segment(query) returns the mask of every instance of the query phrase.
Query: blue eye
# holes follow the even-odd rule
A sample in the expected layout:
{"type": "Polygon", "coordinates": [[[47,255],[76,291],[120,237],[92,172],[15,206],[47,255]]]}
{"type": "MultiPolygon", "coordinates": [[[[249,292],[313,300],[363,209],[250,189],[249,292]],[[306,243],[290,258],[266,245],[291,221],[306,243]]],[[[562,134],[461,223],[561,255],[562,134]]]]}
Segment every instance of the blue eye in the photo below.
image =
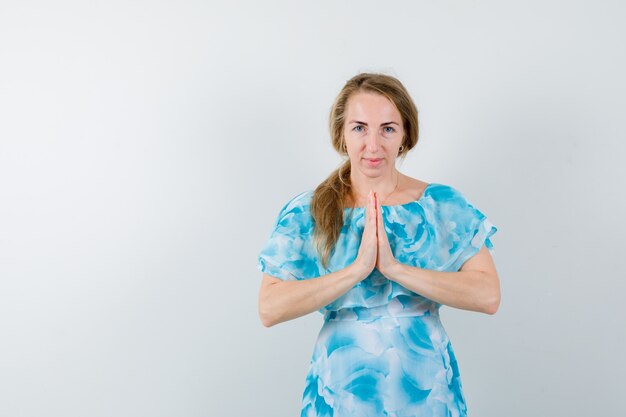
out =
{"type": "Polygon", "coordinates": [[[362,125],[358,125],[356,126],[351,130],[358,132],[362,132],[362,130],[361,129],[365,127],[362,125]]]}
{"type": "Polygon", "coordinates": [[[384,129],[385,129],[385,133],[391,133],[395,132],[395,129],[393,127],[389,126],[385,126],[384,129]]]}

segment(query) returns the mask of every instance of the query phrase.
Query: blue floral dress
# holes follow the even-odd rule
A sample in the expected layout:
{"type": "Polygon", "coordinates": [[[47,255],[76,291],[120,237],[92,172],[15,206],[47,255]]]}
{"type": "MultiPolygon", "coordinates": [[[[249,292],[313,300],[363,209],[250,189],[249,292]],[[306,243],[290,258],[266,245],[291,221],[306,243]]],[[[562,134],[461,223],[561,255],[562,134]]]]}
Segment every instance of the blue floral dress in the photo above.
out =
{"type": "MultiPolygon", "coordinates": [[[[439,318],[439,304],[387,279],[375,268],[370,275],[343,295],[319,310],[325,318],[314,348],[304,389],[301,417],[365,417],[466,416],[467,410],[458,366],[449,338],[439,318]]],[[[418,200],[399,205],[382,207],[385,226],[392,251],[400,263],[437,271],[455,272],[484,245],[494,254],[490,238],[498,229],[457,190],[447,185],[430,183],[418,200]]],[[[365,207],[344,209],[344,225],[327,268],[323,267],[312,243],[313,227],[310,205],[313,191],[306,191],[294,197],[281,209],[269,239],[258,258],[258,268],[269,275],[285,280],[302,280],[321,276],[347,267],[356,259],[364,227],[365,207]]]]}

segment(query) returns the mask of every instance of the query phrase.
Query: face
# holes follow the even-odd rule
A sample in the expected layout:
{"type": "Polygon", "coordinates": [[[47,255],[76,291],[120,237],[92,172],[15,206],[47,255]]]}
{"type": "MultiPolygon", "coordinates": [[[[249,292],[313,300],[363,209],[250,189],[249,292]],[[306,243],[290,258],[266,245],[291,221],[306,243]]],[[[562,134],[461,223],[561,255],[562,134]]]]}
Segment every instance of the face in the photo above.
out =
{"type": "Polygon", "coordinates": [[[347,150],[351,163],[352,171],[356,170],[369,177],[375,177],[391,174],[395,166],[395,161],[404,136],[402,118],[397,108],[392,102],[382,95],[369,92],[360,92],[352,95],[348,100],[343,132],[347,150]]]}

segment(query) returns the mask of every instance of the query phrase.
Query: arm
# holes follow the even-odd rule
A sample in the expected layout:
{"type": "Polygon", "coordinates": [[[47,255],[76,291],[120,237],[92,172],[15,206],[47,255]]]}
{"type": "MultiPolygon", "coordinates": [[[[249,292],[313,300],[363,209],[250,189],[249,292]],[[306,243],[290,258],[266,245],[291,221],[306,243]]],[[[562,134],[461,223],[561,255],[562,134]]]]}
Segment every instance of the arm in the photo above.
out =
{"type": "Polygon", "coordinates": [[[345,268],[320,277],[303,280],[285,281],[264,273],[259,294],[259,300],[258,305],[261,322],[267,327],[305,315],[321,308],[340,297],[368,275],[355,262],[353,264],[345,268]]]}
{"type": "Polygon", "coordinates": [[[395,262],[383,273],[387,278],[398,283],[408,289],[438,303],[457,308],[491,314],[495,314],[499,306],[500,300],[500,293],[499,280],[493,260],[487,248],[483,245],[479,252],[466,261],[462,266],[459,272],[442,272],[424,269],[395,262]]]}
{"type": "Polygon", "coordinates": [[[264,273],[259,295],[259,316],[264,326],[269,327],[282,322],[296,318],[320,309],[340,297],[365,278],[371,273],[375,266],[377,253],[376,214],[376,203],[375,194],[370,190],[369,199],[366,211],[366,221],[357,256],[353,263],[342,269],[319,277],[301,280],[285,281],[264,273]]]}

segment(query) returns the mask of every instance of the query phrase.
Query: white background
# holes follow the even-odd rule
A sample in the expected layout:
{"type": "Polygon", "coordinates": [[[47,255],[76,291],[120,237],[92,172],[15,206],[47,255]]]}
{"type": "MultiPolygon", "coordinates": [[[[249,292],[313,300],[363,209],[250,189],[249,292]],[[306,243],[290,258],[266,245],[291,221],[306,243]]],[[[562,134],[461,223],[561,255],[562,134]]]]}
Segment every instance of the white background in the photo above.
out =
{"type": "Polygon", "coordinates": [[[495,316],[442,307],[442,318],[457,354],[470,417],[616,415],[622,412],[626,345],[624,326],[624,179],[626,88],[626,8],[621,1],[541,1],[284,1],[246,2],[182,1],[0,1],[0,413],[3,417],[142,416],[299,416],[304,379],[321,320],[318,312],[266,330],[257,317],[257,296],[261,275],[255,264],[281,206],[299,192],[316,187],[341,161],[331,147],[326,123],[331,103],[347,79],[362,71],[381,71],[401,78],[418,106],[421,132],[419,143],[399,169],[413,178],[456,186],[499,228],[493,239],[503,301],[495,316]]]}

